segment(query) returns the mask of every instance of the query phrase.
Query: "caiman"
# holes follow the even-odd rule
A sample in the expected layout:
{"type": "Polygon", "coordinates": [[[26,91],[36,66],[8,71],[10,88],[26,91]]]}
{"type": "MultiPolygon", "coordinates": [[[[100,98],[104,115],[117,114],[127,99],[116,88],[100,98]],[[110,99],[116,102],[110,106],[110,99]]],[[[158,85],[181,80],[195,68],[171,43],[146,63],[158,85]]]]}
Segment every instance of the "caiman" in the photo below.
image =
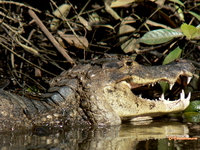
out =
{"type": "Polygon", "coordinates": [[[170,90],[181,75],[187,77],[189,83],[195,69],[191,63],[182,60],[178,62],[174,62],[166,65],[154,66],[144,66],[125,58],[123,59],[109,59],[105,63],[103,58],[88,64],[78,65],[67,71],[65,71],[51,81],[48,93],[44,94],[40,100],[30,99],[16,95],[6,91],[0,90],[0,130],[28,129],[32,128],[34,126],[52,126],[75,125],[118,125],[125,121],[135,121],[149,119],[169,113],[181,112],[189,105],[191,94],[190,92],[186,97],[183,90],[180,94],[180,98],[172,101],[166,100],[163,94],[157,99],[152,100],[135,95],[132,91],[135,88],[147,85],[152,85],[160,81],[165,81],[170,83],[170,90]]]}

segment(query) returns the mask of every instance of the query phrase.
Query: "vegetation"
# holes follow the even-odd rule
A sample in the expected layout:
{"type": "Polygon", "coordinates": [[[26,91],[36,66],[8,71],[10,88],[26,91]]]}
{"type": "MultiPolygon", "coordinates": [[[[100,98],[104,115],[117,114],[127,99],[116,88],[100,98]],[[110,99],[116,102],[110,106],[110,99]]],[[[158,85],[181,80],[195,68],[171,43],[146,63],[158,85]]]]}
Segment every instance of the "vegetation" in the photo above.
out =
{"type": "Polygon", "coordinates": [[[199,3],[195,1],[186,0],[165,0],[161,1],[147,0],[119,0],[115,1],[109,0],[74,0],[49,0],[28,0],[23,2],[17,1],[13,2],[9,1],[0,1],[0,42],[0,55],[1,59],[0,66],[0,74],[2,79],[8,78],[11,82],[8,88],[18,88],[30,91],[45,91],[48,87],[48,81],[53,77],[70,68],[78,63],[85,62],[104,57],[113,57],[113,54],[123,57],[128,55],[141,64],[150,65],[166,64],[178,58],[183,58],[192,62],[198,67],[200,66],[199,59],[200,41],[199,43],[200,33],[199,25],[200,19],[200,15],[199,3]]]}

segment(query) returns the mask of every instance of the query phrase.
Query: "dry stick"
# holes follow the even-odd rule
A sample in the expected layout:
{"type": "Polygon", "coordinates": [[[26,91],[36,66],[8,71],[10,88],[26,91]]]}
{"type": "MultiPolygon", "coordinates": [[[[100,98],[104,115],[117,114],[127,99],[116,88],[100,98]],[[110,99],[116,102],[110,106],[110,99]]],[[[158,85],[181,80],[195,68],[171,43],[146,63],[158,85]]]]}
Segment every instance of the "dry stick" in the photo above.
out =
{"type": "MultiPolygon", "coordinates": [[[[31,80],[36,84],[41,87],[44,91],[48,90],[44,87],[37,81],[28,75],[24,73],[17,70],[14,70],[17,72],[25,76],[31,80]]],[[[30,88],[30,86],[28,84],[27,86],[30,88]]]]}
{"type": "Polygon", "coordinates": [[[66,53],[64,48],[59,44],[48,30],[37,16],[33,11],[29,9],[29,11],[28,11],[30,16],[34,19],[36,23],[40,28],[46,36],[57,49],[66,59],[68,61],[72,64],[76,64],[75,63],[71,57],[66,53]]]}
{"type": "MultiPolygon", "coordinates": [[[[41,13],[43,12],[37,9],[22,3],[11,1],[0,1],[0,4],[8,4],[15,5],[20,7],[24,7],[35,11],[36,12],[41,13]]],[[[44,14],[46,15],[53,18],[54,16],[50,14],[46,13],[44,14]]]]}
{"type": "Polygon", "coordinates": [[[87,2],[81,10],[78,15],[79,17],[81,14],[85,9],[91,1],[92,0],[88,0],[87,2]]]}
{"type": "MultiPolygon", "coordinates": [[[[64,21],[65,21],[72,32],[77,39],[83,46],[87,51],[91,52],[91,50],[86,46],[85,45],[80,39],[77,34],[76,34],[74,30],[71,26],[67,20],[60,11],[61,16],[63,20],[64,21]]],[[[51,0],[52,4],[54,4],[58,11],[59,11],[59,9],[57,5],[56,5],[54,1],[51,0]]]]}
{"type": "Polygon", "coordinates": [[[5,45],[1,43],[3,42],[0,42],[0,45],[4,47],[4,48],[8,50],[15,55],[28,63],[33,66],[51,75],[56,76],[58,76],[54,74],[36,65],[23,57],[12,50],[5,45]]]}
{"type": "MultiPolygon", "coordinates": [[[[36,47],[31,43],[30,42],[30,41],[25,39],[23,36],[19,35],[18,34],[17,31],[16,31],[13,29],[8,25],[3,22],[2,21],[2,25],[0,25],[11,38],[12,39],[21,46],[27,51],[33,54],[38,56],[43,59],[47,59],[45,58],[39,54],[38,49],[37,51],[37,47],[36,49],[31,48],[34,47],[36,47]],[[18,36],[21,37],[19,38],[25,41],[27,43],[32,46],[32,47],[27,47],[29,46],[23,44],[20,42],[19,41],[17,38],[17,37],[18,36]],[[5,26],[13,33],[15,34],[13,35],[17,35],[17,36],[11,36],[11,35],[8,31],[4,26],[5,26]]],[[[46,58],[51,61],[49,62],[54,65],[60,69],[64,71],[64,70],[66,70],[61,67],[56,63],[52,60],[49,59],[51,58],[46,58]]]]}
{"type": "Polygon", "coordinates": [[[29,44],[31,43],[26,41],[28,40],[25,40],[22,36],[18,34],[19,33],[7,24],[3,22],[2,23],[1,25],[0,25],[11,38],[12,39],[19,45],[24,48],[24,50],[28,51],[28,52],[38,56],[40,55],[38,51],[33,48],[23,44],[18,40],[17,35],[19,35],[19,37],[20,37],[29,44]],[[11,32],[11,33],[7,31],[9,30],[7,30],[8,28],[11,32]],[[14,33],[14,36],[10,34],[13,33],[14,33]]]}

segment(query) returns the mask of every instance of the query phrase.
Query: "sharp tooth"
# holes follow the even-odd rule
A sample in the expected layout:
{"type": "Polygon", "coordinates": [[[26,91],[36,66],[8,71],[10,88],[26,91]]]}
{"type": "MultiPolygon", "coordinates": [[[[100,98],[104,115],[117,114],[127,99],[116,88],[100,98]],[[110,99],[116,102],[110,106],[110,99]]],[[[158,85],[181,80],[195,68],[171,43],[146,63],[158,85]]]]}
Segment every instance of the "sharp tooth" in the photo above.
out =
{"type": "Polygon", "coordinates": [[[163,92],[160,99],[162,100],[165,100],[164,95],[164,93],[163,92]]]}
{"type": "Polygon", "coordinates": [[[142,94],[139,94],[139,97],[142,98],[142,94]]]}
{"type": "Polygon", "coordinates": [[[193,77],[187,77],[187,84],[189,84],[192,78],[193,77]]]}
{"type": "Polygon", "coordinates": [[[183,89],[182,92],[180,94],[180,98],[181,100],[185,99],[185,94],[183,89]]]}
{"type": "Polygon", "coordinates": [[[152,87],[154,87],[154,83],[152,83],[152,87]]]}
{"type": "Polygon", "coordinates": [[[191,97],[191,93],[190,91],[186,99],[188,101],[189,101],[191,97]]]}
{"type": "Polygon", "coordinates": [[[171,86],[169,88],[171,91],[174,85],[174,83],[170,83],[169,85],[171,86]]]}

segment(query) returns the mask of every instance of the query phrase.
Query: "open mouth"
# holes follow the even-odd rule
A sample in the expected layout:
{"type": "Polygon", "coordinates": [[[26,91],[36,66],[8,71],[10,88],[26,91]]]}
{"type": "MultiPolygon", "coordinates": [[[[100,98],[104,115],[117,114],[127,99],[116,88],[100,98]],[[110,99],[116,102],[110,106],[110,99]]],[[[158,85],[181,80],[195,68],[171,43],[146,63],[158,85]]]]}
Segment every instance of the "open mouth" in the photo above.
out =
{"type": "Polygon", "coordinates": [[[184,89],[190,82],[192,78],[192,77],[183,76],[179,76],[176,81],[177,82],[172,83],[168,83],[170,82],[166,80],[160,80],[156,82],[149,83],[143,84],[137,84],[132,82],[132,83],[128,81],[130,87],[133,93],[139,97],[143,99],[158,101],[162,101],[166,102],[178,100],[189,101],[191,97],[191,93],[190,92],[186,95],[184,91],[184,89]],[[167,88],[167,91],[166,89],[164,93],[162,87],[167,88]]]}

